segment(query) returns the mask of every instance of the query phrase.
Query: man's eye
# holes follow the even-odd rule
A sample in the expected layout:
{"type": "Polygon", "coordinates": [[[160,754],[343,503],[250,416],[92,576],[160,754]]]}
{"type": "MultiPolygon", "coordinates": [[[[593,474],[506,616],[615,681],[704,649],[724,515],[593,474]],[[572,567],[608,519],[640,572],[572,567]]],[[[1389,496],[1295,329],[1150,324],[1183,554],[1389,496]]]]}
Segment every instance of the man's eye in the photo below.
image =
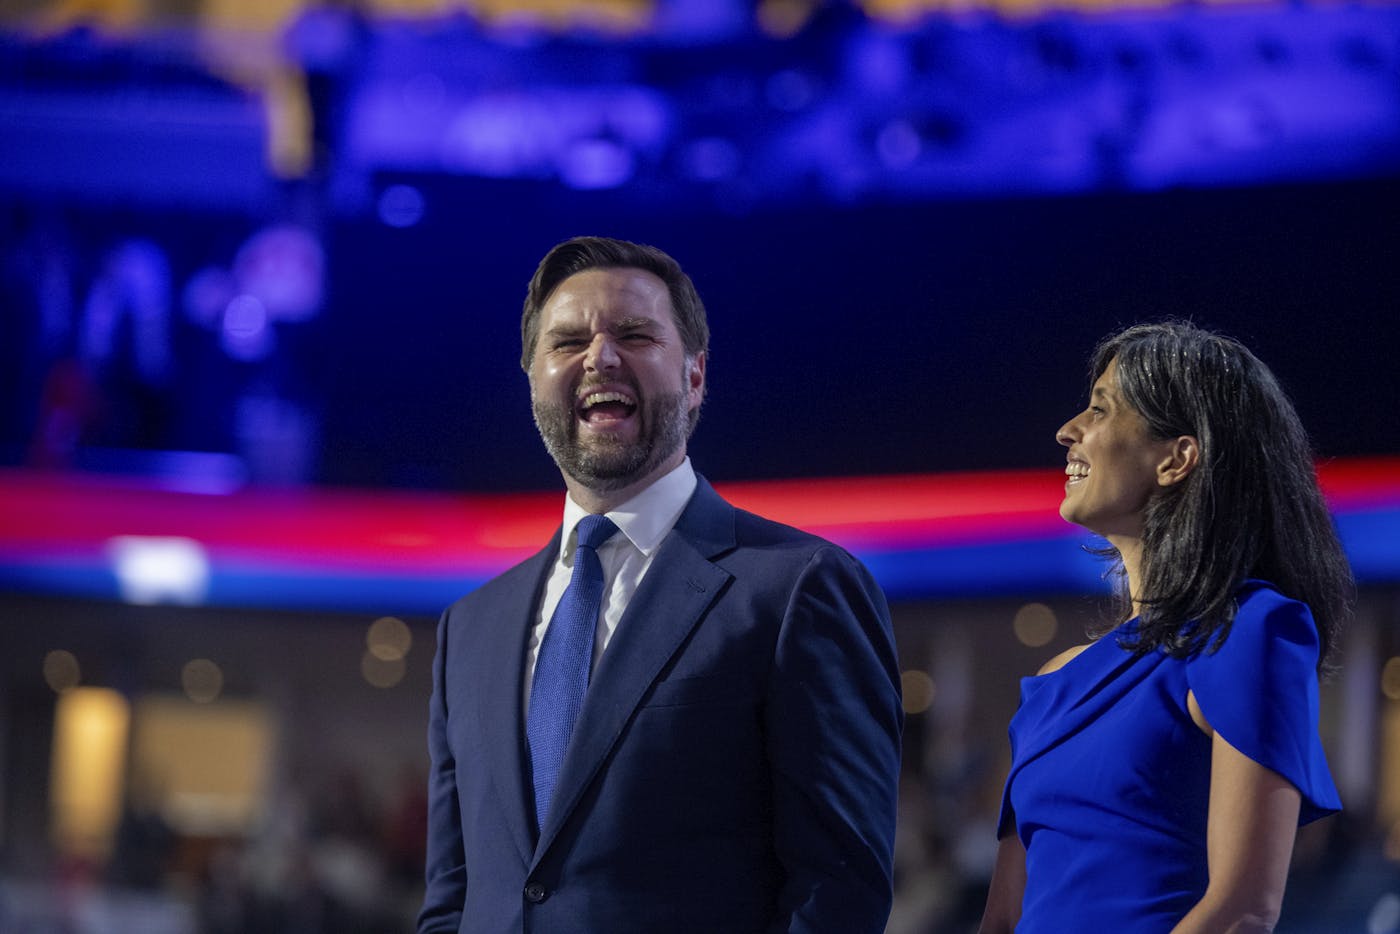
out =
{"type": "Polygon", "coordinates": [[[584,342],[580,339],[570,338],[556,339],[552,345],[553,349],[561,350],[568,349],[573,349],[582,346],[584,342]]]}
{"type": "Polygon", "coordinates": [[[1097,415],[1103,415],[1105,410],[1102,407],[1095,405],[1089,406],[1089,411],[1097,415]]]}

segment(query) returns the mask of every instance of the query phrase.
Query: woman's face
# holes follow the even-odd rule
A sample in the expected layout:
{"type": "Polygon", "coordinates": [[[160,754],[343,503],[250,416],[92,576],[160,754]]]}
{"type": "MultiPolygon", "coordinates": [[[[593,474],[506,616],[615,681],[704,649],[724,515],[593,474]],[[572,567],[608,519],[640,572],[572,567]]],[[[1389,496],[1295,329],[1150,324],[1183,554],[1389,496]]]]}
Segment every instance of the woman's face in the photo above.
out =
{"type": "Polygon", "coordinates": [[[1062,517],[1107,539],[1141,537],[1144,512],[1150,497],[1157,491],[1159,466],[1169,460],[1173,439],[1153,440],[1141,415],[1127,403],[1118,389],[1116,359],[1111,360],[1092,388],[1088,407],[1060,428],[1055,437],[1067,450],[1065,495],[1059,510],[1062,517]]]}

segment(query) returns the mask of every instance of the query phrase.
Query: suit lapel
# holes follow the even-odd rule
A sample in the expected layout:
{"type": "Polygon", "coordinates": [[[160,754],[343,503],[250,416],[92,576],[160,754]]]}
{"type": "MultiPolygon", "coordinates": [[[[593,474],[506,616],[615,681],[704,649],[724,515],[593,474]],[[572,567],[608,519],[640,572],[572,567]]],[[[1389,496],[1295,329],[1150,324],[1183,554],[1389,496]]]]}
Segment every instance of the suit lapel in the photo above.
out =
{"type": "Polygon", "coordinates": [[[542,828],[536,858],[543,854],[601,766],[651,684],[685,640],[731,576],[709,559],[734,546],[734,510],[700,477],[695,494],[673,530],[664,541],[595,670],[561,769],[547,822],[542,828]]]}
{"type": "Polygon", "coordinates": [[[560,544],[558,531],[548,547],[514,570],[515,580],[503,580],[498,597],[484,608],[482,622],[485,633],[478,663],[486,667],[482,674],[482,703],[478,706],[479,724],[489,756],[488,771],[502,801],[512,836],[525,863],[529,865],[534,847],[533,804],[527,794],[531,788],[524,763],[526,753],[523,732],[524,662],[526,645],[537,613],[539,593],[560,544]]]}

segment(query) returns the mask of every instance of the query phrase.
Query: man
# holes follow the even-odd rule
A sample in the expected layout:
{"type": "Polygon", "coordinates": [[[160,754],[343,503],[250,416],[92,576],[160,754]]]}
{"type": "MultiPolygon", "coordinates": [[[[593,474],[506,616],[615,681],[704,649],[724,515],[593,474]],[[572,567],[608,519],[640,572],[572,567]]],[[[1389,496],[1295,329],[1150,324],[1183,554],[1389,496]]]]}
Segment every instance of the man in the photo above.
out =
{"type": "Polygon", "coordinates": [[[889,912],[901,717],[898,678],[887,606],[877,585],[855,558],[828,542],[736,509],[693,472],[685,450],[704,397],[709,326],[694,286],[673,259],[653,247],[599,238],[576,238],[552,249],[529,285],[522,321],[523,355],[536,423],[568,489],[561,529],[541,552],[454,604],[439,623],[429,730],[431,759],[427,888],[418,931],[482,934],[878,934],[889,912]]]}

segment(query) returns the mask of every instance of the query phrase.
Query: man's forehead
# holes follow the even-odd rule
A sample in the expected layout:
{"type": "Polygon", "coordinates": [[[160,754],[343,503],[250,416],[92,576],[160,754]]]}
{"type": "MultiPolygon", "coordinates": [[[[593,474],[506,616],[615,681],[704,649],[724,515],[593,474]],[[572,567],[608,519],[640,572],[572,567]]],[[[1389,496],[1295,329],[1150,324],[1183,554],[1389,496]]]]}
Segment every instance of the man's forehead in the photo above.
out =
{"type": "Polygon", "coordinates": [[[583,270],[562,280],[549,296],[542,309],[549,318],[559,318],[603,312],[613,316],[670,320],[672,316],[669,290],[660,278],[645,270],[628,267],[608,267],[583,270]]]}

